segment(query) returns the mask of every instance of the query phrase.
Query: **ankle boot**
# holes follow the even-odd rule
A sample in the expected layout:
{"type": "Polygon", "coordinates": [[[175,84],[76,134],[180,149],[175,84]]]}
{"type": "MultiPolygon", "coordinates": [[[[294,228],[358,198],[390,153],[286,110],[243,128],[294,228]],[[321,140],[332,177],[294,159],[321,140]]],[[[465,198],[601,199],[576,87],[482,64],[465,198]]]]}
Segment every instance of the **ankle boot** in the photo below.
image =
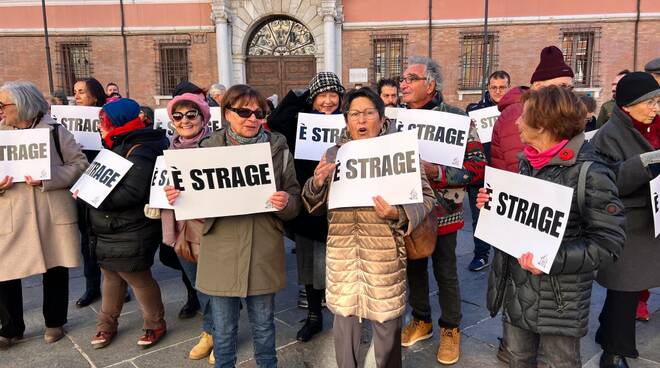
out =
{"type": "Polygon", "coordinates": [[[603,352],[600,358],[599,368],[630,368],[624,356],[603,352]]]}
{"type": "Polygon", "coordinates": [[[178,317],[181,319],[188,319],[194,317],[200,309],[200,304],[198,300],[197,296],[195,292],[189,292],[187,302],[182,308],[179,313],[178,317]]]}
{"type": "Polygon", "coordinates": [[[322,314],[309,313],[305,323],[301,329],[298,332],[296,337],[298,341],[305,342],[309,341],[313,336],[322,331],[323,325],[323,321],[322,314]]]}

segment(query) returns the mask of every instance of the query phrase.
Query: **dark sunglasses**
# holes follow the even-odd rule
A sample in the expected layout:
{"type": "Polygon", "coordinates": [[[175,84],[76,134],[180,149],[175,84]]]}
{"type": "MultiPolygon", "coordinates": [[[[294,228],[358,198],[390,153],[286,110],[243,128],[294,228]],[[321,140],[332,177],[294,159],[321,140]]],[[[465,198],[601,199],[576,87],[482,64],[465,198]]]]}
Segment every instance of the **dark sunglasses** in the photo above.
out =
{"type": "Polygon", "coordinates": [[[182,120],[184,117],[189,120],[193,120],[197,118],[197,116],[201,113],[197,110],[190,110],[184,113],[178,112],[173,112],[172,115],[172,119],[177,122],[182,120]]]}
{"type": "Polygon", "coordinates": [[[261,109],[253,110],[245,108],[240,108],[226,107],[227,110],[235,112],[239,117],[244,118],[248,118],[253,114],[254,114],[256,119],[264,119],[267,115],[267,113],[261,109]]]}

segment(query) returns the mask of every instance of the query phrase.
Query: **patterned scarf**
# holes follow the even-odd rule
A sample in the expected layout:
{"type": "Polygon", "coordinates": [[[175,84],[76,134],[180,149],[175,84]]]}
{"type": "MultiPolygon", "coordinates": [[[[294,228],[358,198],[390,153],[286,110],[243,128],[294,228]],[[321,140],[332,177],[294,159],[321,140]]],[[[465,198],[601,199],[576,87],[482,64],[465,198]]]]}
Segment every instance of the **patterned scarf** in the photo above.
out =
{"type": "Polygon", "coordinates": [[[248,137],[243,137],[233,131],[229,125],[225,131],[226,140],[229,145],[239,145],[261,143],[269,142],[269,138],[262,124],[259,129],[257,133],[254,137],[246,138],[248,137]]]}

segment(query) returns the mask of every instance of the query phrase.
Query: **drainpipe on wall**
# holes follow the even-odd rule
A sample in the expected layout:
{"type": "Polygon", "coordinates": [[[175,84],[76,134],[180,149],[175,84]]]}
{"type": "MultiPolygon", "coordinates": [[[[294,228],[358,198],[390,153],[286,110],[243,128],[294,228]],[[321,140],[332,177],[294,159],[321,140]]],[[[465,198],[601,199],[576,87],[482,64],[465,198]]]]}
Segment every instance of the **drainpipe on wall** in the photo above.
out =
{"type": "Polygon", "coordinates": [[[484,100],[486,91],[486,86],[488,82],[489,75],[487,74],[488,58],[489,37],[488,36],[488,0],[485,0],[484,32],[483,44],[482,57],[482,78],[481,99],[484,100]]]}
{"type": "Polygon", "coordinates": [[[641,0],[637,0],[636,5],[636,16],[634,32],[634,50],[633,55],[634,53],[633,64],[633,71],[637,71],[638,38],[639,34],[638,33],[639,29],[640,15],[640,4],[641,0]]]}
{"type": "Polygon", "coordinates": [[[428,48],[428,58],[432,58],[432,0],[429,0],[428,9],[428,43],[429,41],[428,48]]]}
{"type": "Polygon", "coordinates": [[[123,44],[124,69],[124,77],[126,93],[126,97],[130,97],[129,81],[128,64],[127,37],[125,33],[125,26],[124,5],[123,0],[120,0],[121,22],[121,33],[123,44]]]}
{"type": "Polygon", "coordinates": [[[52,71],[52,65],[50,51],[48,30],[46,9],[45,0],[42,0],[42,11],[44,28],[46,56],[49,87],[49,91],[52,97],[54,89],[52,71]]]}

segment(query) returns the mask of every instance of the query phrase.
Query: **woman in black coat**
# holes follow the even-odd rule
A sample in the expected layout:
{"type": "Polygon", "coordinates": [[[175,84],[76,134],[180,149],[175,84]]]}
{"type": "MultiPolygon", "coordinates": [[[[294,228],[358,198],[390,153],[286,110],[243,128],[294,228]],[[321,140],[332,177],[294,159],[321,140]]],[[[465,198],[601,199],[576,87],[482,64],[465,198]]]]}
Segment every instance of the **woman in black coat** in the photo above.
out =
{"type": "MultiPolygon", "coordinates": [[[[612,161],[617,173],[617,185],[625,208],[627,240],[623,252],[614,264],[599,271],[597,281],[609,290],[599,319],[601,323],[595,339],[603,349],[599,367],[628,367],[625,357],[638,358],[635,337],[635,317],[640,295],[649,288],[660,287],[660,241],[655,237],[649,186],[649,181],[660,174],[660,120],[659,113],[660,87],[651,74],[640,72],[626,74],[618,83],[616,89],[616,103],[610,119],[599,131],[591,141],[600,154],[612,161]]],[[[645,301],[642,297],[642,309],[645,301]]]]}
{"type": "Polygon", "coordinates": [[[118,320],[123,304],[127,284],[131,286],[143,312],[144,322],[144,334],[138,341],[139,346],[148,347],[160,340],[166,331],[163,305],[159,286],[153,278],[150,269],[152,265],[155,252],[161,240],[161,225],[159,221],[146,218],[143,211],[144,206],[149,200],[151,177],[156,159],[169,144],[164,131],[145,128],[144,123],[139,117],[140,107],[135,101],[128,99],[121,99],[105,105],[100,114],[101,122],[99,126],[103,140],[104,147],[134,163],[132,167],[98,208],[89,207],[89,219],[91,230],[97,239],[95,250],[103,275],[102,305],[97,319],[97,333],[92,339],[91,344],[97,349],[109,344],[117,332],[118,320]]]}

